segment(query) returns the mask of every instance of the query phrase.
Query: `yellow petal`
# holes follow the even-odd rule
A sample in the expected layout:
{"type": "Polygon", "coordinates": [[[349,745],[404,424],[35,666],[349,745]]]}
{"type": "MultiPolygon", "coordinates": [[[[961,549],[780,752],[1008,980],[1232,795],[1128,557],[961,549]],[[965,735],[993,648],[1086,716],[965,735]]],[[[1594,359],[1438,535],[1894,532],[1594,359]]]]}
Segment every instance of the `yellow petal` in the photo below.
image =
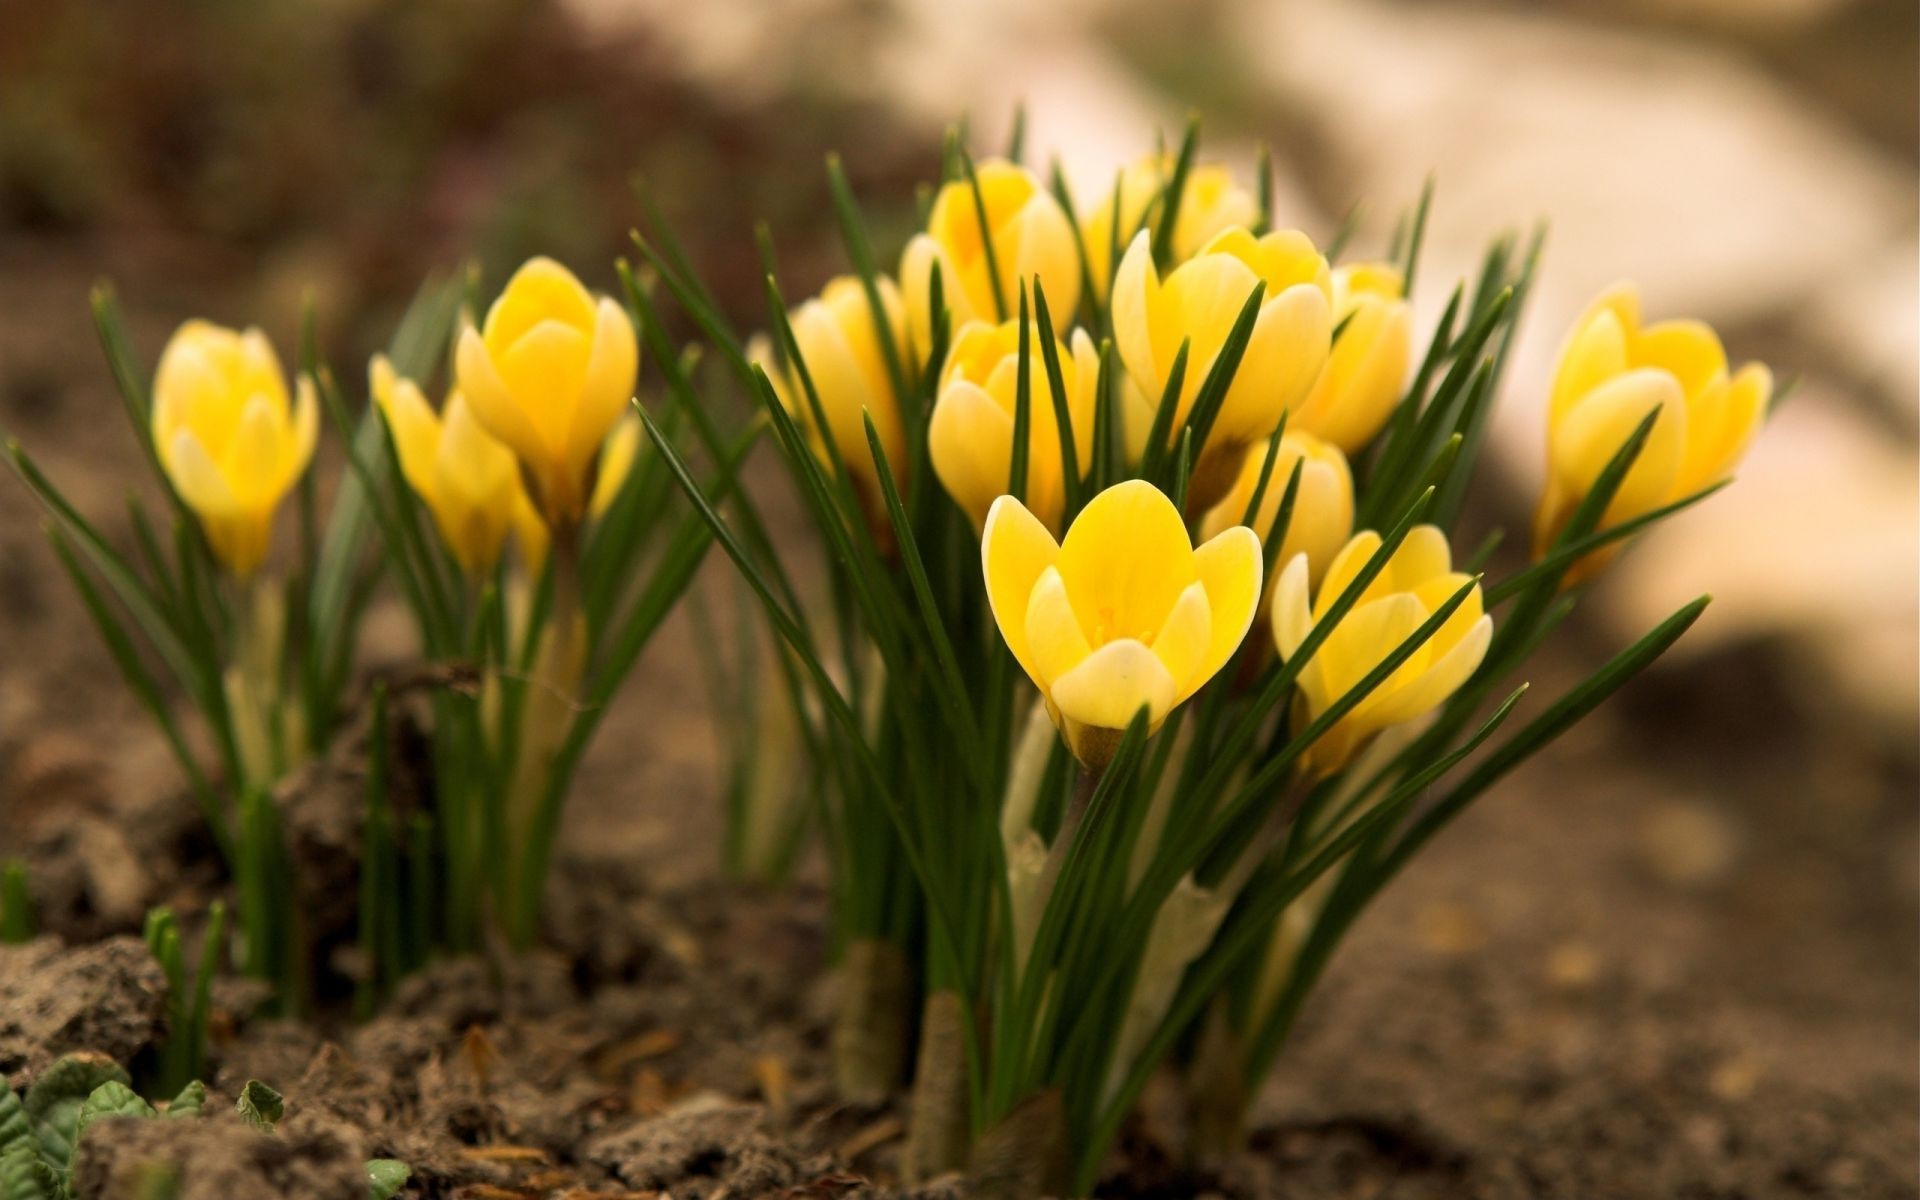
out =
{"type": "Polygon", "coordinates": [[[1665,370],[1678,380],[1684,394],[1690,399],[1699,395],[1712,381],[1725,374],[1727,367],[1725,352],[1717,335],[1709,325],[1697,320],[1684,319],[1659,322],[1645,328],[1631,346],[1634,366],[1652,366],[1665,370]]]}
{"type": "Polygon", "coordinates": [[[1206,587],[1197,581],[1183,590],[1152,640],[1151,649],[1175,682],[1174,705],[1182,702],[1210,678],[1214,671],[1207,669],[1212,646],[1213,617],[1206,587]]]}
{"type": "Polygon", "coordinates": [[[283,492],[304,471],[310,463],[317,444],[319,418],[317,392],[314,382],[309,376],[302,375],[297,382],[291,429],[292,444],[285,465],[286,474],[282,486],[283,492]]]}
{"type": "MultiPolygon", "coordinates": [[[[982,527],[989,507],[1007,490],[1012,453],[1013,421],[979,386],[961,379],[943,388],[935,405],[928,428],[928,453],[933,467],[944,488],[978,528],[982,527]]],[[[1041,523],[1053,526],[1058,520],[1057,510],[1041,523]]]]}
{"type": "MultiPolygon", "coordinates": [[[[1325,572],[1313,606],[1316,617],[1325,613],[1349,587],[1384,543],[1379,534],[1371,530],[1364,530],[1354,535],[1335,556],[1325,572]]],[[[1376,576],[1375,581],[1363,595],[1377,594],[1385,587],[1380,582],[1380,576],[1376,576]]]]}
{"type": "Polygon", "coordinates": [[[1209,644],[1193,679],[1183,683],[1182,700],[1222,668],[1239,647],[1251,625],[1261,594],[1264,580],[1261,542],[1251,529],[1235,525],[1194,550],[1195,569],[1208,598],[1211,621],[1209,644]]]}
{"type": "Polygon", "coordinates": [[[440,440],[440,422],[413,381],[398,377],[385,357],[375,357],[370,371],[372,394],[386,421],[403,474],[414,491],[429,500],[435,487],[434,462],[440,440]]]}
{"type": "MultiPolygon", "coordinates": [[[[1347,613],[1317,654],[1324,669],[1329,703],[1337,703],[1418,629],[1429,614],[1417,598],[1407,593],[1395,593],[1362,604],[1347,613]]],[[[1370,710],[1395,688],[1399,680],[1418,671],[1421,663],[1417,654],[1352,709],[1348,719],[1364,724],[1370,710]]]]}
{"type": "Polygon", "coordinates": [[[1396,591],[1414,591],[1427,581],[1447,576],[1451,569],[1450,547],[1445,534],[1436,525],[1424,524],[1411,529],[1376,580],[1375,588],[1396,591]]]}
{"type": "Polygon", "coordinates": [[[524,461],[537,464],[548,458],[548,450],[541,435],[515,397],[509,393],[479,332],[470,326],[462,330],[456,349],[457,387],[472,407],[474,415],[493,437],[507,446],[524,461]]]}
{"type": "Polygon", "coordinates": [[[483,329],[484,344],[498,358],[538,325],[549,320],[570,327],[584,337],[595,328],[594,299],[571,271],[551,258],[535,256],[518,269],[487,314],[483,329]]]}
{"type": "Polygon", "coordinates": [[[1349,454],[1359,451],[1376,435],[1392,413],[1404,386],[1411,353],[1411,315],[1406,303],[1365,294],[1358,299],[1319,376],[1298,414],[1299,427],[1328,440],[1349,454]]]}
{"type": "Polygon", "coordinates": [[[1274,642],[1283,660],[1291,659],[1312,629],[1313,617],[1309,601],[1309,577],[1306,555],[1294,555],[1283,567],[1275,583],[1271,609],[1271,619],[1274,642]]]}
{"type": "MultiPolygon", "coordinates": [[[[1398,724],[1419,718],[1448,700],[1477,670],[1490,644],[1492,626],[1491,617],[1480,615],[1468,626],[1462,635],[1447,642],[1447,648],[1433,659],[1418,676],[1385,697],[1371,715],[1381,725],[1398,724]]],[[[1446,636],[1444,629],[1428,645],[1442,644],[1446,636]]]]}
{"type": "Polygon", "coordinates": [[[1050,566],[1040,574],[1031,594],[1025,616],[1027,645],[1037,673],[1035,677],[1044,690],[1055,680],[1076,666],[1092,652],[1084,632],[1079,625],[1058,570],[1050,566]]]}
{"type": "Polygon", "coordinates": [[[279,499],[283,456],[289,447],[289,439],[271,402],[265,396],[255,396],[242,411],[238,427],[221,464],[222,472],[238,504],[244,509],[271,508],[279,499]]]}
{"type": "Polygon", "coordinates": [[[1558,360],[1550,395],[1549,424],[1562,420],[1575,403],[1596,387],[1629,369],[1627,334],[1619,318],[1612,310],[1603,308],[1590,319],[1576,326],[1558,360]]]}
{"type": "Polygon", "coordinates": [[[1147,709],[1149,725],[1156,727],[1175,703],[1176,684],[1161,661],[1149,648],[1137,640],[1125,639],[1103,645],[1052,684],[1049,695],[1065,720],[1100,729],[1124,730],[1143,707],[1147,709]]]}
{"type": "Polygon", "coordinates": [[[638,415],[630,410],[614,427],[602,449],[594,489],[589,508],[591,515],[599,516],[612,504],[623,488],[642,447],[643,427],[638,415]]]}
{"type": "Polygon", "coordinates": [[[1181,591],[1197,578],[1191,545],[1178,511],[1164,494],[1145,481],[1129,480],[1109,488],[1090,501],[1074,521],[1059,549],[1058,565],[1081,624],[1095,645],[1122,638],[1149,639],[1161,626],[1181,591]]]}
{"type": "MultiPolygon", "coordinates": [[[[899,272],[901,289],[915,353],[923,363],[931,350],[931,278],[940,258],[937,244],[927,234],[918,234],[910,239],[903,253],[899,272]]],[[[943,295],[957,328],[974,316],[969,305],[963,312],[954,302],[953,290],[955,285],[951,272],[942,268],[943,295]]]]}
{"type": "Polygon", "coordinates": [[[1679,384],[1666,371],[1648,368],[1630,371],[1592,390],[1551,430],[1550,462],[1569,492],[1585,496],[1610,460],[1649,412],[1658,407],[1660,414],[1641,453],[1608,506],[1604,524],[1612,524],[1656,507],[1672,497],[1686,440],[1685,408],[1679,384]]]}
{"type": "MultiPolygon", "coordinates": [[[[1183,341],[1189,342],[1189,353],[1175,425],[1183,420],[1242,308],[1261,280],[1247,264],[1228,253],[1207,253],[1180,265],[1165,278],[1150,330],[1154,362],[1170,370],[1183,341]]],[[[1236,384],[1248,384],[1248,390],[1267,391],[1258,380],[1236,377],[1236,384]]]]}
{"type": "Polygon", "coordinates": [[[240,507],[223,475],[196,435],[191,430],[181,429],[175,433],[168,455],[169,477],[185,503],[202,516],[232,516],[240,507]]]}
{"type": "Polygon", "coordinates": [[[993,503],[983,527],[981,549],[984,581],[995,620],[1013,656],[1041,688],[1046,686],[1037,670],[1026,640],[1026,617],[1032,590],[1043,572],[1055,562],[1061,550],[1044,526],[1014,498],[1006,495],[993,503]]]}
{"type": "Polygon", "coordinates": [[[574,469],[584,471],[586,465],[598,452],[617,421],[627,412],[635,390],[639,356],[635,332],[624,310],[604,297],[598,301],[593,337],[581,389],[568,431],[568,452],[574,469]]]}
{"type": "Polygon", "coordinates": [[[494,360],[506,390],[538,432],[544,452],[540,461],[560,461],[581,395],[591,346],[586,335],[571,325],[552,320],[537,323],[494,360]]]}
{"type": "Polygon", "coordinates": [[[1330,305],[1321,288],[1302,284],[1291,286],[1264,301],[1245,352],[1216,420],[1212,436],[1231,442],[1245,442],[1270,434],[1283,414],[1301,405],[1326,364],[1331,340],[1332,320],[1330,305]]]}
{"type": "Polygon", "coordinates": [[[1162,286],[1152,260],[1149,236],[1143,231],[1136,235],[1124,254],[1113,284],[1110,316],[1116,350],[1121,362],[1145,397],[1149,406],[1157,404],[1171,366],[1171,358],[1161,361],[1156,358],[1153,336],[1154,315],[1161,305],[1160,294],[1162,286]]]}
{"type": "Polygon", "coordinates": [[[1746,452],[1765,418],[1772,392],[1772,373],[1763,365],[1756,363],[1743,367],[1723,388],[1714,389],[1688,412],[1686,457],[1676,489],[1677,495],[1687,495],[1727,477],[1746,452]]]}

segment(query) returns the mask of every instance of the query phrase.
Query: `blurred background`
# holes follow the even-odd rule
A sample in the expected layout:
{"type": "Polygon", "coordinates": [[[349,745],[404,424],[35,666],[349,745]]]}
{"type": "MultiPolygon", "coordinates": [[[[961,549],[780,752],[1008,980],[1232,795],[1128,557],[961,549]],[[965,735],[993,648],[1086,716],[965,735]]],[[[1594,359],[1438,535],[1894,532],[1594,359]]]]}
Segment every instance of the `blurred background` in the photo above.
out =
{"type": "MultiPolygon", "coordinates": [[[[606,287],[646,184],[743,321],[758,314],[752,225],[771,223],[792,298],[840,269],[820,161],[838,149],[890,255],[910,228],[916,187],[935,176],[941,131],[965,116],[978,151],[997,150],[1023,103],[1031,155],[1057,154],[1083,197],[1197,110],[1205,120],[1204,152],[1251,175],[1258,142],[1275,147],[1279,220],[1323,237],[1363,203],[1357,254],[1381,253],[1392,221],[1432,173],[1438,189],[1418,303],[1428,323],[1492,235],[1550,217],[1549,247],[1496,425],[1479,517],[1522,528],[1538,483],[1544,384],[1561,331],[1597,289],[1622,276],[1641,282],[1650,316],[1700,315],[1720,328],[1736,361],[1757,357],[1798,382],[1731,489],[1647,539],[1619,563],[1541,669],[1546,682],[1570,676],[1702,590],[1717,601],[1669,661],[1460,824],[1369,921],[1339,965],[1265,1104],[1295,1122],[1379,1108],[1411,1113],[1439,1146],[1601,1144],[1659,1188],[1676,1156],[1730,1188],[1755,1181],[1700,1164],[1757,1161],[1788,1194],[1869,1194],[1887,1161],[1913,1163],[1916,959],[1917,463],[1916,150],[1920,135],[1914,6],[1907,0],[1062,0],[1044,5],[936,0],[310,0],[67,1],[0,5],[0,423],[109,528],[139,463],[87,321],[87,288],[113,279],[147,361],[186,316],[262,325],[288,354],[310,294],[328,355],[354,378],[426,272],[474,257],[494,284],[529,252],[553,253],[606,287]],[[1471,1071],[1415,1071],[1407,1064],[1461,1055],[1471,1071]],[[1621,1115],[1666,1105],[1673,1120],[1653,1125],[1621,1115]]],[[[52,809],[87,815],[87,855],[137,860],[114,813],[173,788],[171,769],[53,566],[27,492],[0,479],[0,844],[29,837],[52,809]]],[[[671,638],[642,667],[568,817],[577,853],[652,857],[665,881],[709,871],[719,773],[702,709],[661,700],[696,685],[693,654],[671,638]]],[[[404,621],[380,635],[405,655],[404,621]]]]}

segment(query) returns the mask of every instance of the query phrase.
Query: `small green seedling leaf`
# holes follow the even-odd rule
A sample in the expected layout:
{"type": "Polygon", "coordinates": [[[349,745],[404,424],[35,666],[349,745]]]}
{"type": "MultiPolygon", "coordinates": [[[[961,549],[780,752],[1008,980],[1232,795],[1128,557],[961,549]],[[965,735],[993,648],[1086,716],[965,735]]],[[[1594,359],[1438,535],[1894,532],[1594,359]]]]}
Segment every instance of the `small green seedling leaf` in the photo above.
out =
{"type": "Polygon", "coordinates": [[[57,1178],[31,1146],[17,1146],[0,1153],[0,1200],[58,1200],[60,1184],[57,1178]]]}
{"type": "Polygon", "coordinates": [[[207,1092],[203,1083],[196,1080],[188,1083],[167,1106],[164,1115],[169,1118],[195,1117],[201,1115],[204,1109],[207,1092]]]}
{"type": "Polygon", "coordinates": [[[152,1106],[123,1083],[109,1081],[96,1088],[80,1106],[74,1132],[76,1143],[94,1121],[110,1117],[126,1117],[151,1118],[157,1115],[152,1106]]]}
{"type": "Polygon", "coordinates": [[[410,1179],[412,1169],[403,1161],[392,1159],[371,1159],[366,1164],[372,1200],[391,1200],[410,1179]]]}
{"type": "Polygon", "coordinates": [[[271,1133],[284,1114],[284,1100],[281,1094],[268,1085],[257,1080],[249,1080],[243,1087],[235,1106],[242,1118],[262,1132],[271,1133]]]}
{"type": "Polygon", "coordinates": [[[31,1149],[33,1145],[31,1126],[20,1096],[13,1092],[5,1077],[0,1075],[0,1154],[6,1154],[18,1147],[24,1146],[31,1149]]]}
{"type": "Polygon", "coordinates": [[[104,1055],[83,1052],[64,1056],[47,1069],[29,1088],[25,1097],[25,1112],[34,1126],[41,1156],[57,1170],[64,1171],[70,1164],[77,1137],[82,1107],[97,1088],[109,1082],[127,1086],[132,1082],[123,1068],[104,1055]]]}

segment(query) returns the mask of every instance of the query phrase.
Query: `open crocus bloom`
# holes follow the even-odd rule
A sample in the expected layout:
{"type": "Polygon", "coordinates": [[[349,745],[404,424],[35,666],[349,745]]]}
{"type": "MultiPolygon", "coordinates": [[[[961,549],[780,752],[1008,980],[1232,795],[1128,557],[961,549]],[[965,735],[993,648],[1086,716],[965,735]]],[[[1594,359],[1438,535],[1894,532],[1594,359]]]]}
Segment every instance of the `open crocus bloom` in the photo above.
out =
{"type": "MultiPolygon", "coordinates": [[[[1545,554],[1609,462],[1649,413],[1659,410],[1647,442],[1603,514],[1600,529],[1619,524],[1725,479],[1742,457],[1765,416],[1772,391],[1772,376],[1765,366],[1752,362],[1730,376],[1725,351],[1712,328],[1696,320],[1669,320],[1641,328],[1639,292],[1624,282],[1605,291],[1577,321],[1560,355],[1552,386],[1548,425],[1548,481],[1534,520],[1535,555],[1545,554]]],[[[1596,571],[1610,555],[1603,550],[1587,557],[1570,576],[1570,582],[1596,571]]]]}
{"type": "Polygon", "coordinates": [[[1217,235],[1194,257],[1176,267],[1162,281],[1153,263],[1148,235],[1137,234],[1113,282],[1112,312],[1115,346],[1124,365],[1150,403],[1160,402],[1182,343],[1188,343],[1188,358],[1170,429],[1176,440],[1220,351],[1256,285],[1266,285],[1250,338],[1204,445],[1196,447],[1189,498],[1198,508],[1210,507],[1229,486],[1247,447],[1269,436],[1284,414],[1301,404],[1327,361],[1332,329],[1332,282],[1328,263],[1303,233],[1280,230],[1260,237],[1238,227],[1217,235]]]}
{"type": "Polygon", "coordinates": [[[924,359],[931,351],[931,279],[936,264],[941,272],[943,300],[956,330],[973,320],[995,322],[1017,315],[1022,285],[1038,279],[1057,322],[1064,322],[1076,308],[1080,296],[1081,265],[1070,219],[1032,171],[998,158],[980,163],[975,173],[979,186],[978,199],[971,183],[963,178],[946,184],[939,191],[930,210],[927,229],[910,240],[901,259],[900,279],[917,353],[924,359]]]}
{"type": "Polygon", "coordinates": [[[594,462],[607,435],[632,398],[638,367],[638,348],[634,328],[623,311],[607,297],[595,299],[563,265],[544,257],[531,259],[518,270],[489,311],[482,327],[462,330],[456,354],[458,385],[481,425],[521,460],[537,506],[550,525],[577,526],[587,501],[594,462]]]}
{"type": "Polygon", "coordinates": [[[274,512],[311,460],[318,434],[317,401],[311,379],[300,378],[292,405],[278,359],[264,334],[255,327],[239,332],[194,319],[175,332],[161,356],[153,391],[151,430],[160,464],[183,501],[197,514],[214,552],[235,576],[250,577],[267,555],[274,512]]]}
{"type": "MultiPolygon", "coordinates": [[[[1472,579],[1452,569],[1447,538],[1436,526],[1415,527],[1298,674],[1300,698],[1308,720],[1316,719],[1347,694],[1472,579]]],[[[1489,645],[1492,629],[1477,583],[1464,602],[1393,672],[1314,743],[1307,753],[1308,768],[1326,775],[1338,770],[1378,731],[1422,717],[1448,699],[1476,671],[1489,645]]],[[[1371,530],[1353,537],[1331,563],[1310,606],[1307,560],[1298,555],[1283,569],[1273,597],[1272,620],[1275,643],[1283,660],[1293,658],[1311,631],[1382,546],[1382,538],[1371,530]]]]}
{"type": "Polygon", "coordinates": [[[403,476],[432,514],[443,539],[462,569],[473,577],[484,575],[496,564],[517,505],[524,502],[514,454],[482,429],[458,389],[448,394],[442,414],[435,413],[414,381],[398,376],[385,356],[378,356],[370,364],[371,389],[391,431],[403,476]]]}
{"type": "Polygon", "coordinates": [[[993,503],[983,530],[982,557],[988,596],[997,624],[1011,651],[1042,692],[1048,709],[1075,756],[1091,769],[1104,768],[1134,716],[1145,708],[1150,730],[1219,671],[1239,646],[1252,620],[1262,583],[1261,544],[1249,528],[1233,527],[1195,549],[1171,500],[1145,481],[1117,483],[1087,503],[1060,544],[1025,507],[1008,495],[993,503]]]}

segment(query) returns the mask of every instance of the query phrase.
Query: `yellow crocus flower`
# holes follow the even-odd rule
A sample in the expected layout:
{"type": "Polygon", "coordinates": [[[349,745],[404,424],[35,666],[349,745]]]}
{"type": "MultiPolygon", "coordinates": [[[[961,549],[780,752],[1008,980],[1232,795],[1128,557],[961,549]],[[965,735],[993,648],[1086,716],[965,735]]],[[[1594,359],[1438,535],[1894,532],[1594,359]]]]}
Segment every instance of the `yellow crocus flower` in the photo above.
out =
{"type": "Polygon", "coordinates": [[[1195,507],[1208,508],[1230,485],[1247,447],[1268,437],[1283,415],[1302,403],[1326,362],[1331,337],[1333,292],[1329,264],[1303,233],[1282,230],[1259,237],[1237,227],[1213,237],[1196,256],[1176,267],[1162,280],[1153,262],[1148,234],[1138,233],[1120,264],[1113,286],[1112,323],[1119,357],[1143,394],[1158,404],[1183,341],[1190,345],[1183,381],[1171,427],[1175,438],[1254,286],[1264,281],[1265,291],[1247,347],[1204,446],[1197,448],[1188,496],[1195,507]]]}
{"type": "Polygon", "coordinates": [[[1066,325],[1079,302],[1081,275],[1079,256],[1068,215],[1032,172],[1009,161],[994,159],[978,164],[979,204],[968,179],[947,182],[936,194],[926,231],[911,238],[901,258],[900,281],[918,354],[923,358],[931,351],[930,281],[936,263],[940,268],[944,302],[955,330],[974,320],[994,322],[1017,315],[1022,284],[1038,277],[1057,327],[1066,325]],[[999,294],[996,302],[993,267],[997,267],[999,294]],[[986,249],[990,244],[994,255],[990,265],[986,249]],[[984,236],[980,208],[985,209],[984,236]]]}
{"type": "MultiPolygon", "coordinates": [[[[820,461],[830,464],[825,439],[830,438],[869,517],[884,529],[888,522],[874,458],[865,431],[865,416],[870,415],[899,489],[905,494],[908,451],[904,427],[871,305],[861,279],[843,275],[830,281],[819,295],[792,310],[788,320],[827,427],[819,428],[804,384],[794,363],[775,363],[765,338],[755,338],[748,354],[765,369],[779,401],[806,433],[820,461]]],[[[879,277],[878,290],[896,346],[904,345],[905,318],[899,291],[890,279],[879,277]]]]}
{"type": "Polygon", "coordinates": [[[1335,324],[1347,323],[1333,344],[1325,366],[1308,397],[1293,418],[1300,428],[1315,434],[1351,455],[1365,447],[1385,424],[1402,394],[1412,351],[1412,321],[1401,272],[1390,264],[1368,262],[1334,269],[1335,324]]]}
{"type": "MultiPolygon", "coordinates": [[[[1088,270],[1097,298],[1106,299],[1116,245],[1124,248],[1143,225],[1150,231],[1158,223],[1162,193],[1169,184],[1176,158],[1165,152],[1141,157],[1123,168],[1112,190],[1086,211],[1079,221],[1085,246],[1088,270]],[[1119,223],[1116,237],[1114,219],[1116,196],[1118,200],[1119,223]]],[[[1252,227],[1260,218],[1258,201],[1223,165],[1195,165],[1188,173],[1174,225],[1171,250],[1175,263],[1191,258],[1217,234],[1234,227],[1252,227]]]]}
{"type": "MultiPolygon", "coordinates": [[[[1300,702],[1309,721],[1334,705],[1471,580],[1452,569],[1449,542],[1436,526],[1415,527],[1297,676],[1300,702]]],[[[1309,768],[1323,775],[1338,771],[1378,731],[1423,717],[1450,697],[1477,669],[1490,643],[1492,628],[1477,583],[1467,598],[1428,640],[1313,745],[1306,755],[1309,768]]],[[[1291,657],[1382,545],[1380,534],[1365,530],[1346,543],[1327,568],[1312,604],[1306,556],[1297,556],[1280,572],[1270,614],[1275,642],[1283,660],[1291,657]]]]}
{"type": "Polygon", "coordinates": [[[1260,541],[1248,527],[1233,527],[1195,548],[1173,503],[1150,483],[1131,479],[1105,490],[1087,504],[1059,544],[1034,515],[1010,495],[995,500],[982,534],[983,571],[992,612],[1009,649],[1041,691],[1053,719],[1075,756],[1092,770],[1105,767],[1131,720],[1144,706],[1151,730],[1219,671],[1242,642],[1256,608],[1262,581],[1260,541]]]}
{"type": "Polygon", "coordinates": [[[539,256],[522,265],[490,309],[481,328],[463,328],[455,355],[458,386],[481,425],[520,459],[535,503],[549,525],[577,526],[586,505],[596,454],[633,396],[639,355],[635,332],[625,313],[611,299],[591,295],[563,265],[539,256]]]}
{"type": "MultiPolygon", "coordinates": [[[[929,458],[943,486],[980,530],[994,500],[1007,492],[1011,469],[1018,391],[1020,333],[1018,319],[1002,323],[972,322],[958,331],[947,358],[928,431],[929,458]]],[[[1065,500],[1062,440],[1037,328],[1029,322],[1029,434],[1025,498],[1028,508],[1051,530],[1057,530],[1065,500]]],[[[1088,334],[1076,328],[1068,345],[1056,345],[1077,461],[1083,471],[1091,457],[1099,357],[1088,334]]]]}
{"type": "MultiPolygon", "coordinates": [[[[1712,328],[1698,320],[1669,320],[1642,327],[1639,292],[1633,285],[1621,282],[1605,291],[1578,320],[1561,352],[1553,379],[1548,422],[1548,478],[1533,526],[1535,555],[1545,553],[1613,456],[1650,412],[1659,411],[1644,447],[1603,514],[1600,529],[1619,524],[1728,478],[1765,418],[1772,391],[1772,375],[1764,365],[1752,362],[1731,375],[1723,346],[1712,328]]],[[[1610,557],[1611,547],[1586,558],[1570,576],[1570,583],[1593,573],[1610,557]]]]}
{"type": "MultiPolygon", "coordinates": [[[[1273,528],[1293,472],[1298,465],[1300,478],[1289,522],[1271,571],[1276,578],[1283,565],[1299,554],[1307,557],[1310,582],[1317,582],[1351,534],[1355,515],[1354,487],[1347,459],[1339,448],[1308,433],[1289,429],[1281,438],[1265,493],[1251,526],[1264,545],[1273,528]]],[[[1206,539],[1243,522],[1265,464],[1267,445],[1250,447],[1240,472],[1228,494],[1202,518],[1200,534],[1206,539]]]]}
{"type": "Polygon", "coordinates": [[[308,465],[314,451],[318,427],[317,399],[311,379],[298,379],[292,404],[277,356],[264,334],[255,327],[239,333],[198,319],[183,324],[163,350],[154,385],[151,419],[152,438],[162,467],[180,497],[198,516],[214,552],[236,577],[250,577],[268,553],[274,512],[308,465]]]}
{"type": "Polygon", "coordinates": [[[448,393],[442,414],[435,413],[414,381],[398,376],[385,356],[376,356],[370,367],[371,391],[390,429],[403,476],[431,513],[447,547],[466,574],[478,579],[495,566],[516,507],[526,503],[514,454],[481,427],[459,389],[448,393]]]}

